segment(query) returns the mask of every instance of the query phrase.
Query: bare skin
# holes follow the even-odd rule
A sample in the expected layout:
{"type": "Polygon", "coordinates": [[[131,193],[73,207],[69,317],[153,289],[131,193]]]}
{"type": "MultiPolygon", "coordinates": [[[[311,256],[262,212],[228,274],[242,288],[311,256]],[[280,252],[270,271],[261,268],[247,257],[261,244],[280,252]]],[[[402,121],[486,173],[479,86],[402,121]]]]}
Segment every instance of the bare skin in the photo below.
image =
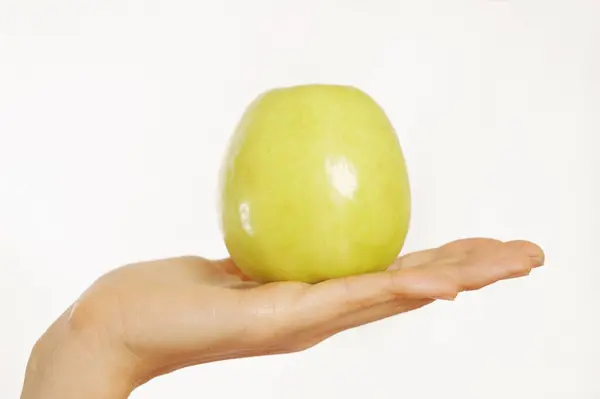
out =
{"type": "Polygon", "coordinates": [[[501,280],[525,276],[544,262],[544,254],[537,245],[524,241],[501,242],[489,239],[468,239],[453,242],[438,248],[412,253],[399,258],[387,271],[327,281],[313,285],[294,282],[259,284],[246,279],[230,259],[213,261],[197,257],[183,257],[133,264],[116,269],[97,280],[40,338],[32,351],[27,368],[21,399],[120,399],[127,398],[134,389],[153,378],[188,366],[227,359],[302,351],[339,332],[425,306],[437,300],[453,300],[460,292],[480,289],[501,280]]]}

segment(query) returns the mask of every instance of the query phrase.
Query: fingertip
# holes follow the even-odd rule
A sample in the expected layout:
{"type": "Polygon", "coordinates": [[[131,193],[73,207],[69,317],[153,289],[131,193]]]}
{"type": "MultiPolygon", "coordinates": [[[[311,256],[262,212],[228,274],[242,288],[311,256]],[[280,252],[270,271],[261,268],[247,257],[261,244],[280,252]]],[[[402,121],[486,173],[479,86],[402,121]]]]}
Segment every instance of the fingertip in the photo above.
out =
{"type": "Polygon", "coordinates": [[[529,258],[530,264],[532,268],[538,267],[544,265],[545,259],[545,254],[543,250],[539,245],[529,241],[523,240],[516,240],[505,243],[508,245],[517,249],[529,258]]]}

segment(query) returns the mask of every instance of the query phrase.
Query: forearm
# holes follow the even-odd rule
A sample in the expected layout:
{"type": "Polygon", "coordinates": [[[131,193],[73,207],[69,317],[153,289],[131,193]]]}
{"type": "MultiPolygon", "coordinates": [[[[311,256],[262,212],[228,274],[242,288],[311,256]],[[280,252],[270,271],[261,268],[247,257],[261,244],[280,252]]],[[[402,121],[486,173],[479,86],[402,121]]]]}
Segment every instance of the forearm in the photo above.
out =
{"type": "Polygon", "coordinates": [[[127,376],[127,372],[106,348],[89,337],[85,338],[70,333],[61,319],[39,340],[32,351],[27,367],[21,399],[126,399],[134,388],[127,376]]]}

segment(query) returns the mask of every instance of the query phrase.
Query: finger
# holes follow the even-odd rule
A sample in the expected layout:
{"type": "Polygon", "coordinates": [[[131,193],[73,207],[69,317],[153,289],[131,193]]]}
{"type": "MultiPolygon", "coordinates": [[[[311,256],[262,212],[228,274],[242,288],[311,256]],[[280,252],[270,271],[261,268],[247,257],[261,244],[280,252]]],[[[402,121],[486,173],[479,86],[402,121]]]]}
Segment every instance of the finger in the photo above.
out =
{"type": "MultiPolygon", "coordinates": [[[[396,273],[419,272],[422,280],[436,278],[451,282],[455,293],[479,289],[503,279],[519,277],[527,275],[533,267],[539,263],[540,255],[539,247],[531,243],[520,241],[511,242],[504,244],[498,241],[486,241],[475,243],[460,243],[456,248],[460,246],[460,250],[472,251],[473,255],[471,259],[467,257],[461,259],[454,256],[450,256],[429,264],[419,264],[415,269],[401,270],[396,273]]],[[[338,311],[337,315],[328,323],[322,323],[326,328],[325,333],[335,333],[380,320],[425,306],[435,300],[427,298],[416,299],[409,293],[401,294],[394,300],[366,307],[367,301],[356,303],[354,307],[348,307],[346,312],[338,311]]],[[[435,259],[439,254],[440,250],[428,250],[413,254],[415,259],[435,259]]],[[[401,278],[407,278],[405,273],[401,278]]]]}
{"type": "Polygon", "coordinates": [[[511,241],[513,242],[480,245],[472,248],[468,254],[459,262],[454,257],[442,258],[432,266],[447,273],[456,283],[458,291],[468,291],[477,290],[501,280],[528,275],[533,267],[540,266],[543,262],[543,253],[537,245],[524,241],[511,241]]]}
{"type": "Polygon", "coordinates": [[[342,331],[383,319],[427,305],[437,299],[453,299],[458,293],[455,282],[444,274],[434,273],[433,269],[414,268],[403,270],[390,271],[367,275],[355,276],[323,282],[310,287],[297,308],[300,312],[294,318],[295,322],[302,324],[301,330],[311,331],[318,341],[342,331]]]}
{"type": "MultiPolygon", "coordinates": [[[[533,243],[520,241],[505,243],[486,241],[470,245],[470,254],[463,256],[434,257],[432,262],[408,268],[326,281],[311,287],[311,306],[319,307],[324,318],[333,317],[337,314],[350,313],[388,303],[392,303],[408,299],[453,299],[462,291],[476,290],[504,279],[528,274],[532,267],[540,264],[543,258],[541,249],[533,243]]],[[[433,257],[431,252],[418,255],[426,258],[433,257]]]]}
{"type": "Polygon", "coordinates": [[[338,313],[351,312],[373,307],[381,304],[393,302],[397,300],[410,298],[415,299],[452,299],[458,294],[455,282],[444,273],[440,273],[432,269],[411,268],[405,269],[388,271],[377,273],[360,275],[325,281],[312,286],[309,290],[310,306],[320,306],[325,312],[334,315],[338,313]]]}
{"type": "Polygon", "coordinates": [[[462,253],[468,253],[476,249],[481,249],[487,246],[487,248],[502,245],[502,241],[495,239],[478,237],[476,238],[471,238],[459,239],[445,244],[440,247],[441,252],[446,253],[452,252],[455,253],[461,252],[462,253]]]}
{"type": "Polygon", "coordinates": [[[545,254],[542,248],[538,245],[534,243],[528,241],[522,240],[516,240],[505,243],[508,247],[518,251],[529,258],[532,268],[536,268],[542,266],[545,261],[545,254]]]}
{"type": "Polygon", "coordinates": [[[326,281],[301,290],[302,294],[294,300],[294,311],[289,314],[292,318],[295,330],[307,332],[312,338],[306,341],[316,343],[330,336],[344,330],[383,319],[427,305],[437,299],[453,299],[459,292],[478,289],[500,280],[528,274],[531,269],[543,263],[543,253],[537,245],[523,241],[515,241],[504,243],[495,240],[478,239],[453,242],[434,250],[421,251],[403,258],[410,260],[407,268],[402,267],[385,272],[326,281]]]}
{"type": "Polygon", "coordinates": [[[417,266],[431,262],[436,256],[438,252],[439,248],[434,248],[410,253],[399,258],[386,270],[390,271],[409,268],[417,266]]]}
{"type": "Polygon", "coordinates": [[[431,262],[438,257],[451,253],[457,254],[466,254],[476,248],[480,248],[484,246],[490,247],[491,246],[502,244],[502,242],[494,239],[484,238],[469,238],[452,241],[438,248],[428,249],[407,254],[397,259],[391,267],[387,270],[397,270],[403,268],[408,268],[417,266],[431,262]]]}

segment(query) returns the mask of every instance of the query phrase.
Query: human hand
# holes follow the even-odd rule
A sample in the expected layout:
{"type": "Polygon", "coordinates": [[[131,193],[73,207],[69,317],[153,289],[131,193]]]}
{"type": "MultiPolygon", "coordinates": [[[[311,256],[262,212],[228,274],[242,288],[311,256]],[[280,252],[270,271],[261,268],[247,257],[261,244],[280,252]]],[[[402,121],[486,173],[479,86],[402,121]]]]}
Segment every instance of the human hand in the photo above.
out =
{"type": "Polygon", "coordinates": [[[468,239],[453,242],[438,248],[417,252],[400,257],[387,271],[326,281],[312,285],[296,282],[258,284],[245,277],[230,259],[213,261],[197,257],[185,257],[132,264],[115,270],[98,279],[57,321],[38,342],[30,360],[22,398],[37,398],[36,392],[44,392],[45,397],[125,398],[136,387],[155,377],[187,366],[225,359],[300,351],[308,348],[341,331],[422,307],[438,299],[453,300],[460,292],[478,289],[504,279],[525,276],[534,268],[543,264],[544,254],[537,245],[524,241],[501,242],[488,239],[468,239]],[[60,373],[77,373],[84,365],[93,375],[71,378],[84,382],[89,392],[83,393],[71,385],[61,388],[60,373]],[[99,393],[93,389],[101,383],[107,392],[99,393]]]}

